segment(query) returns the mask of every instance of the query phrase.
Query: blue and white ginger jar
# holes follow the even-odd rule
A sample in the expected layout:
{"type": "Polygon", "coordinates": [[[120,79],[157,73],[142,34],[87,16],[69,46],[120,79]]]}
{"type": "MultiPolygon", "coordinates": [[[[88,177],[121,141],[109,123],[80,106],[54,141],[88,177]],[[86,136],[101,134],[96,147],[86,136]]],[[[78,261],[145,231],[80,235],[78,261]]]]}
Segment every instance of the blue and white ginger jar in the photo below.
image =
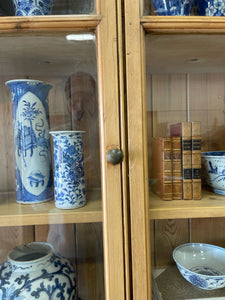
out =
{"type": "Polygon", "coordinates": [[[6,81],[6,84],[10,89],[12,96],[13,125],[14,131],[15,160],[16,194],[16,201],[19,203],[29,204],[47,201],[53,198],[53,179],[51,159],[49,128],[49,117],[48,96],[49,90],[53,87],[49,84],[41,81],[22,79],[6,81]]]}
{"type": "Polygon", "coordinates": [[[7,261],[0,266],[0,299],[5,300],[30,300],[34,299],[47,300],[78,300],[75,274],[74,269],[70,261],[55,254],[52,245],[48,243],[36,242],[25,244],[15,248],[9,253],[7,261]]]}
{"type": "Polygon", "coordinates": [[[53,138],[54,168],[54,180],[55,200],[55,204],[57,208],[63,209],[67,209],[80,208],[86,204],[85,185],[84,168],[83,139],[84,131],[51,131],[50,133],[53,138]]]}
{"type": "Polygon", "coordinates": [[[47,15],[51,14],[52,8],[54,1],[55,0],[13,0],[13,3],[16,17],[17,16],[37,15],[47,15]]]}

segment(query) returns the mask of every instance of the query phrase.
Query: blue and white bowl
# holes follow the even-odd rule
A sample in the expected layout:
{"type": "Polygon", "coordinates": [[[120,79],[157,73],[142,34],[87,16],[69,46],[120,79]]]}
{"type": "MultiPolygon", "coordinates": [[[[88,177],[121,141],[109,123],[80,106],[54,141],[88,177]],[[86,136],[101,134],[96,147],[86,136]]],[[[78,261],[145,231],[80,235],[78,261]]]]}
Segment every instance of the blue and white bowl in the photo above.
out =
{"type": "Polygon", "coordinates": [[[13,0],[13,4],[15,13],[16,16],[20,16],[37,15],[47,15],[51,14],[52,8],[54,1],[55,0],[13,0]]]}
{"type": "Polygon", "coordinates": [[[204,181],[212,188],[213,192],[220,194],[225,195],[225,151],[211,151],[209,152],[203,152],[201,153],[202,163],[202,176],[204,181]]]}
{"type": "Polygon", "coordinates": [[[219,289],[225,287],[225,249],[220,247],[208,244],[194,243],[188,243],[179,246],[173,250],[173,258],[182,276],[188,281],[192,284],[202,289],[207,290],[219,289]]]}
{"type": "Polygon", "coordinates": [[[225,14],[225,0],[197,0],[197,11],[199,15],[206,16],[224,16],[225,14]]]}
{"type": "Polygon", "coordinates": [[[159,15],[169,15],[173,16],[178,15],[190,15],[191,11],[193,6],[194,0],[152,0],[153,5],[155,9],[155,12],[159,15]]]}

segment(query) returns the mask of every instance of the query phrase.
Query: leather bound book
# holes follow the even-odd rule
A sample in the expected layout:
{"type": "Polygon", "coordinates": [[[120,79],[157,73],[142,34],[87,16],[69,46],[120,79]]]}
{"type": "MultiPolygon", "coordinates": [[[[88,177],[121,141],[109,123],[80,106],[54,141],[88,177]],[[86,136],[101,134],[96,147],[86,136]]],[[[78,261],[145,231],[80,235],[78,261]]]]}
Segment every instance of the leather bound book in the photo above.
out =
{"type": "Polygon", "coordinates": [[[192,122],[192,185],[193,195],[193,199],[200,200],[201,198],[202,191],[201,190],[201,126],[200,122],[195,121],[197,122],[192,122]]]}
{"type": "Polygon", "coordinates": [[[181,145],[181,137],[172,137],[172,188],[173,200],[178,200],[182,199],[182,161],[181,154],[182,156],[181,145]]]}
{"type": "Polygon", "coordinates": [[[170,127],[171,132],[171,136],[177,136],[181,137],[182,160],[182,198],[186,200],[190,200],[193,196],[192,191],[192,145],[191,122],[180,122],[176,124],[172,124],[170,127]]]}
{"type": "Polygon", "coordinates": [[[152,182],[153,182],[151,187],[153,192],[160,196],[164,200],[172,200],[172,143],[170,137],[156,137],[152,139],[152,182]]]}

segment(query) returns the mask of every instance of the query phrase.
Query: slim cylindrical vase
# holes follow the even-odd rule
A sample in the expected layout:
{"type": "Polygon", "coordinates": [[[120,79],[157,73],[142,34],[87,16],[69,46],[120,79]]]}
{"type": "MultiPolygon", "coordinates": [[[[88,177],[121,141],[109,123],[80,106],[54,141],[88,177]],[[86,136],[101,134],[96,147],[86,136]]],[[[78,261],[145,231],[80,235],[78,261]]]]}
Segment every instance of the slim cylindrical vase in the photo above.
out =
{"type": "Polygon", "coordinates": [[[54,176],[55,204],[57,208],[64,209],[70,209],[82,207],[86,204],[85,189],[84,167],[83,144],[83,136],[85,132],[81,131],[51,131],[50,133],[53,138],[54,166],[54,176]]]}
{"type": "Polygon", "coordinates": [[[55,300],[59,299],[68,300],[78,300],[75,272],[73,266],[69,260],[60,256],[55,254],[53,247],[51,244],[43,242],[33,242],[19,246],[10,251],[8,255],[7,261],[0,266],[0,299],[5,300],[13,299],[24,300],[40,299],[45,300],[55,300]]]}
{"type": "Polygon", "coordinates": [[[12,95],[13,124],[14,132],[16,187],[16,201],[20,203],[30,204],[47,201],[53,198],[53,179],[51,161],[50,141],[49,132],[49,118],[48,95],[52,85],[36,80],[19,79],[17,80],[6,81],[6,85],[10,88],[12,95]]]}
{"type": "Polygon", "coordinates": [[[37,15],[47,15],[51,14],[53,3],[54,5],[54,0],[13,0],[13,4],[15,13],[16,16],[20,16],[37,15]]]}

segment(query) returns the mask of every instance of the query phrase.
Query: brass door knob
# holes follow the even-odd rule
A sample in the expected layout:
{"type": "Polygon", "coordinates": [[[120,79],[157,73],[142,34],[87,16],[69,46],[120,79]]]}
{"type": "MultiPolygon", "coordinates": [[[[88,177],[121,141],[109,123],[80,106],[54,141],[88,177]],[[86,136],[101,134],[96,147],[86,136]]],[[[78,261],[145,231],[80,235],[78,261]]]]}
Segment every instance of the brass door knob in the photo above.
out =
{"type": "Polygon", "coordinates": [[[108,162],[112,164],[113,165],[115,165],[121,163],[123,159],[123,154],[121,150],[116,148],[114,148],[110,149],[107,153],[107,158],[108,162]]]}

